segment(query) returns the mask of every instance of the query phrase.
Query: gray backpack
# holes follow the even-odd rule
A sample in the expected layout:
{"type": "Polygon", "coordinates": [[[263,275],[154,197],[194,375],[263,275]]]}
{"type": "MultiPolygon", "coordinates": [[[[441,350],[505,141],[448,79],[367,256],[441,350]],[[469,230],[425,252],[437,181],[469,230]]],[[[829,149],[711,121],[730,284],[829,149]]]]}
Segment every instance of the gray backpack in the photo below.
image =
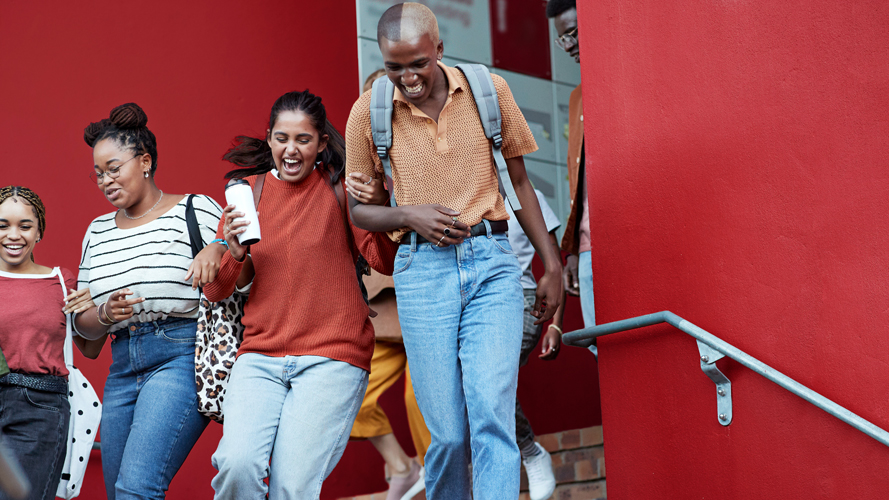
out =
{"type": "MultiPolygon", "coordinates": [[[[479,113],[486,137],[490,140],[501,195],[509,202],[514,211],[522,210],[510,178],[505,160],[502,154],[501,117],[497,93],[487,66],[479,64],[459,64],[455,66],[461,70],[467,79],[479,113]]],[[[389,151],[392,145],[392,122],[394,85],[386,76],[378,79],[373,83],[370,105],[370,115],[373,141],[387,177],[392,178],[389,151]]],[[[390,206],[397,206],[394,194],[393,186],[389,182],[390,206]]]]}

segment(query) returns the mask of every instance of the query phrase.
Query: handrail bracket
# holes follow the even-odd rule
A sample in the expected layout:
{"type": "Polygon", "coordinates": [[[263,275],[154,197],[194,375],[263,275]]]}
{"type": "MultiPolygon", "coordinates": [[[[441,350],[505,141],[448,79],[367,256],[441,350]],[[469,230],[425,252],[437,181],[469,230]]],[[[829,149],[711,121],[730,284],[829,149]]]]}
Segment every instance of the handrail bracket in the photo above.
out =
{"type": "Polygon", "coordinates": [[[732,405],[731,382],[716,366],[715,362],[724,357],[725,355],[699,340],[696,340],[700,355],[700,362],[702,371],[716,384],[717,398],[717,415],[719,423],[724,426],[730,425],[732,418],[732,405]]]}

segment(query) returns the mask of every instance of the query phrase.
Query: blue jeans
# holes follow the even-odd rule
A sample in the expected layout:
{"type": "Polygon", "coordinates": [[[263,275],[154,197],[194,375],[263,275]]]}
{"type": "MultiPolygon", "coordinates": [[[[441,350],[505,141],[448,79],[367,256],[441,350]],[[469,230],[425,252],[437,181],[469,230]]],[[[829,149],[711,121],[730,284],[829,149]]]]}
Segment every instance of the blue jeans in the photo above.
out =
{"type": "MultiPolygon", "coordinates": [[[[70,408],[67,395],[16,386],[2,385],[0,389],[0,429],[4,443],[21,466],[31,485],[32,490],[27,499],[32,500],[53,500],[59,484],[67,449],[67,433],[69,424],[70,408]]],[[[8,499],[7,495],[0,490],[0,499],[8,499]]]]}
{"type": "Polygon", "coordinates": [[[246,353],[239,356],[233,367],[225,398],[223,436],[212,458],[213,466],[220,472],[211,480],[216,499],[235,500],[262,500],[268,494],[270,499],[319,499],[322,484],[338,462],[346,447],[351,429],[366,390],[368,374],[365,370],[345,362],[318,356],[296,356],[272,357],[254,353],[246,353]],[[270,480],[267,487],[264,481],[267,476],[270,480]]]}
{"type": "MultiPolygon", "coordinates": [[[[595,326],[595,313],[593,283],[593,276],[591,264],[591,252],[587,251],[579,254],[578,261],[578,273],[579,289],[582,313],[585,327],[587,328],[595,326]]],[[[589,349],[597,358],[598,352],[596,344],[589,346],[589,349]]]]}
{"type": "Polygon", "coordinates": [[[595,312],[593,286],[593,276],[591,264],[591,252],[587,251],[579,254],[578,259],[578,273],[579,289],[582,312],[585,328],[595,326],[595,312]]]}
{"type": "Polygon", "coordinates": [[[458,500],[470,498],[468,467],[471,453],[473,498],[477,500],[517,498],[519,494],[520,454],[516,443],[515,416],[517,378],[522,337],[523,294],[520,282],[521,270],[505,234],[471,237],[459,245],[440,248],[431,243],[416,244],[416,233],[411,233],[411,245],[401,245],[396,256],[394,279],[398,302],[398,312],[417,400],[433,439],[425,457],[427,498],[431,500],[458,500]]]}
{"type": "Polygon", "coordinates": [[[163,321],[132,324],[117,333],[111,344],[112,362],[104,391],[101,434],[103,471],[108,499],[163,499],[171,481],[210,420],[198,413],[194,368],[196,320],[172,318],[163,321]]]}

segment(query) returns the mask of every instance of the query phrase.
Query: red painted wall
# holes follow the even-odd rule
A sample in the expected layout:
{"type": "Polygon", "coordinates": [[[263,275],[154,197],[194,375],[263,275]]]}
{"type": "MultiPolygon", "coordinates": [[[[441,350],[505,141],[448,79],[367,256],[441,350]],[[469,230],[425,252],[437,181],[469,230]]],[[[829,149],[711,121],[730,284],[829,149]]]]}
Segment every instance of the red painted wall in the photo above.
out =
{"type": "MultiPolygon", "coordinates": [[[[690,320],[882,427],[889,428],[886,316],[889,312],[889,168],[889,4],[877,1],[842,2],[702,1],[679,2],[602,0],[580,3],[581,39],[597,319],[607,322],[666,309],[690,320]]],[[[701,373],[694,339],[664,325],[600,340],[600,371],[610,499],[885,498],[889,483],[889,449],[730,360],[718,362],[734,385],[734,422],[727,429],[717,424],[714,385],[701,373]]]]}
{"type": "MultiPolygon", "coordinates": [[[[177,2],[166,0],[127,2],[96,0],[85,5],[69,2],[0,2],[0,185],[16,184],[31,187],[46,201],[48,218],[46,235],[35,251],[39,263],[64,266],[76,272],[83,233],[92,219],[113,209],[88,178],[92,164],[91,152],[82,139],[82,130],[89,122],[104,118],[114,105],[132,101],[144,106],[159,144],[158,186],[171,193],[201,192],[223,201],[222,174],[229,168],[220,159],[235,134],[264,134],[271,104],[283,92],[308,88],[323,97],[332,121],[343,131],[349,111],[356,97],[357,53],[354,1],[300,2],[251,2],[249,9],[239,2],[177,2]]],[[[566,349],[558,363],[532,362],[522,371],[520,393],[528,415],[540,433],[598,424],[598,394],[587,376],[575,384],[571,374],[590,370],[590,358],[583,351],[566,349]]],[[[322,495],[325,499],[385,489],[382,461],[367,442],[350,444],[343,459],[326,484],[322,495]]],[[[210,480],[215,472],[209,460],[221,434],[221,426],[212,423],[174,480],[168,496],[171,500],[212,498],[210,480]]],[[[402,444],[411,450],[399,385],[382,399],[402,444]]],[[[87,361],[76,353],[76,363],[92,381],[100,394],[111,358],[107,347],[98,361],[87,361]]],[[[104,498],[99,454],[94,451],[81,497],[92,500],[104,498]]],[[[579,307],[575,302],[566,319],[566,326],[579,327],[579,307]]]]}

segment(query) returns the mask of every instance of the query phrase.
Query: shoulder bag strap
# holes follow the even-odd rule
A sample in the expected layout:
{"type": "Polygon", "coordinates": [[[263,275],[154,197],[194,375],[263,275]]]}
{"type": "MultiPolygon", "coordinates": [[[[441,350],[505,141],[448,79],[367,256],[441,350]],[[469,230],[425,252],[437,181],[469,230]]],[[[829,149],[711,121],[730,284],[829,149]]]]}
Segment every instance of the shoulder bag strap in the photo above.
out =
{"type": "Polygon", "coordinates": [[[390,206],[397,207],[392,180],[392,171],[389,154],[389,150],[392,146],[392,116],[393,112],[394,84],[386,77],[376,79],[371,90],[370,112],[372,135],[376,150],[384,168],[385,181],[390,194],[390,206]]]}
{"type": "MultiPolygon", "coordinates": [[[[63,350],[64,354],[64,360],[66,367],[73,367],[72,334],[72,328],[71,323],[73,320],[72,314],[66,314],[66,337],[63,350]]],[[[63,299],[68,296],[64,279],[60,268],[56,267],[53,271],[58,277],[61,285],[63,295],[63,299]]]]}
{"type": "Polygon", "coordinates": [[[198,253],[202,250],[204,246],[197,220],[193,203],[194,194],[188,195],[188,196],[186,207],[186,221],[188,229],[191,248],[192,248],[193,257],[196,257],[198,253]]]}
{"type": "Polygon", "coordinates": [[[478,109],[480,119],[484,129],[486,137],[491,141],[492,153],[495,162],[500,191],[502,196],[508,200],[514,211],[521,211],[521,206],[511,181],[506,163],[501,151],[502,143],[501,127],[502,123],[498,97],[488,68],[481,64],[459,64],[455,66],[461,70],[466,77],[478,109]]]}

